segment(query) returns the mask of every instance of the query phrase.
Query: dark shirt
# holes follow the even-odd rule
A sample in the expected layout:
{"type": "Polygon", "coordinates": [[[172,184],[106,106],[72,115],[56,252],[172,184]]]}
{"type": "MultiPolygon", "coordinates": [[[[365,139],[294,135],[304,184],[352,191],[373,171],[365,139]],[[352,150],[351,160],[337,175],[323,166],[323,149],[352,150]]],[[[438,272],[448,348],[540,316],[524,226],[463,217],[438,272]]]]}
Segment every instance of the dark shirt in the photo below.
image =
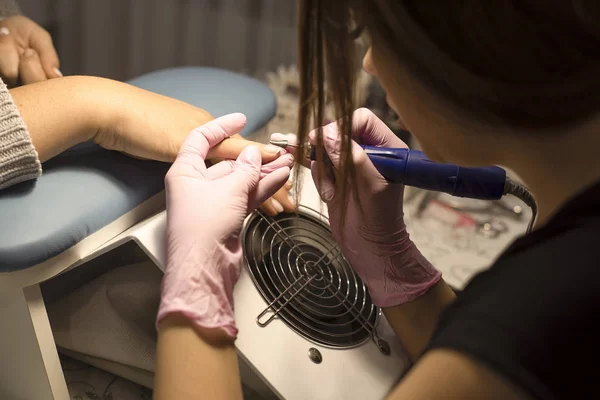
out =
{"type": "Polygon", "coordinates": [[[458,296],[456,301],[443,314],[429,348],[442,348],[453,349],[470,356],[527,392],[534,398],[547,399],[578,399],[599,398],[600,387],[600,182],[567,203],[546,226],[514,242],[490,269],[476,276],[458,296]]]}

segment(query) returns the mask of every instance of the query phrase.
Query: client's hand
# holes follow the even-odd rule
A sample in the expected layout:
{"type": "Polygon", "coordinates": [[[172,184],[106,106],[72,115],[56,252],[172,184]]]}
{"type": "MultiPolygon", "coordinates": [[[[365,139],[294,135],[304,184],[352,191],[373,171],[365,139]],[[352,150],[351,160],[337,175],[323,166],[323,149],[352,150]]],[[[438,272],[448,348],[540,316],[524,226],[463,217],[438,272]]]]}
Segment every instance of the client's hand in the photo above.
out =
{"type": "Polygon", "coordinates": [[[0,77],[10,86],[16,86],[19,79],[23,85],[62,76],[59,68],[59,59],[49,33],[29,18],[22,16],[11,16],[0,21],[0,77]]]}
{"type": "MultiPolygon", "coordinates": [[[[115,95],[110,95],[111,103],[117,117],[114,122],[106,125],[106,129],[100,129],[95,137],[96,142],[106,148],[123,152],[138,158],[147,158],[162,161],[173,161],[190,130],[213,119],[211,115],[204,110],[186,103],[125,84],[107,81],[107,85],[114,86],[115,95]]],[[[252,144],[260,149],[263,162],[273,161],[286,151],[274,146],[248,141],[235,134],[231,139],[223,141],[210,150],[207,156],[207,160],[236,159],[243,149],[252,144]]],[[[288,194],[291,184],[279,190],[271,199],[266,200],[261,209],[271,216],[283,211],[295,212],[295,203],[288,194]]]]}
{"type": "MultiPolygon", "coordinates": [[[[184,102],[160,95],[120,82],[102,78],[83,76],[72,76],[59,79],[53,79],[12,89],[11,94],[27,124],[33,142],[42,163],[79,143],[93,140],[102,147],[125,153],[135,158],[152,159],[167,162],[173,162],[189,132],[196,127],[213,120],[212,116],[204,110],[184,102]]],[[[246,146],[253,144],[260,148],[263,162],[267,163],[280,157],[285,151],[277,147],[248,141],[235,134],[231,139],[225,140],[208,151],[207,159],[214,161],[221,159],[235,159],[246,146]]],[[[263,210],[273,215],[283,210],[294,212],[294,202],[290,200],[286,189],[282,188],[273,198],[266,201],[263,210]]]]}
{"type": "Polygon", "coordinates": [[[242,256],[239,234],[244,220],[248,213],[275,193],[288,180],[293,159],[291,155],[287,154],[270,163],[262,165],[260,150],[253,146],[245,148],[236,161],[223,161],[207,169],[204,162],[210,149],[224,139],[240,131],[246,122],[242,114],[232,114],[212,121],[194,130],[187,138],[166,178],[167,204],[167,269],[163,280],[161,302],[156,324],[172,312],[183,315],[199,328],[220,328],[233,339],[236,335],[233,308],[233,287],[239,276],[242,256]]]}
{"type": "Polygon", "coordinates": [[[285,211],[290,213],[295,212],[296,208],[295,201],[289,193],[292,187],[292,183],[290,180],[269,199],[263,203],[259,208],[268,215],[273,216],[285,211]]]}

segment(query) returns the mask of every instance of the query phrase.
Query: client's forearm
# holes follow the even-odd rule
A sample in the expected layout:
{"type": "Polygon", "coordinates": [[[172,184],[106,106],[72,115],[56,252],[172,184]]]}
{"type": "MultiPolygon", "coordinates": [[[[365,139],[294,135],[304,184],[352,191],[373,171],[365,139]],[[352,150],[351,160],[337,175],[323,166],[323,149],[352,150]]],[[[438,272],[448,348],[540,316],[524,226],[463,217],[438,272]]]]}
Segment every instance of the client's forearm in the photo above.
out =
{"type": "Polygon", "coordinates": [[[242,393],[236,351],[232,340],[220,334],[220,330],[205,330],[198,333],[185,318],[173,313],[160,322],[158,335],[157,358],[154,391],[154,399],[158,400],[165,399],[216,399],[221,400],[242,399],[242,393]]]}
{"type": "MultiPolygon", "coordinates": [[[[12,89],[10,93],[27,127],[33,144],[38,153],[41,163],[80,143],[90,140],[101,130],[114,125],[114,120],[120,106],[114,99],[120,99],[124,84],[96,77],[82,76],[74,76],[57,79],[53,79],[12,89]]],[[[261,150],[264,163],[278,158],[280,149],[273,146],[264,145],[246,140],[239,135],[235,135],[232,140],[226,140],[210,150],[208,159],[236,159],[243,149],[250,144],[257,145],[261,150]]],[[[134,98],[142,103],[146,97],[134,98]]],[[[207,122],[212,118],[207,112],[207,122]]]]}
{"type": "Polygon", "coordinates": [[[94,91],[95,79],[90,77],[67,77],[69,78],[54,79],[22,86],[9,91],[28,129],[33,144],[38,153],[41,162],[48,160],[75,145],[91,139],[98,129],[103,117],[102,110],[95,106],[89,94],[94,91]]]}

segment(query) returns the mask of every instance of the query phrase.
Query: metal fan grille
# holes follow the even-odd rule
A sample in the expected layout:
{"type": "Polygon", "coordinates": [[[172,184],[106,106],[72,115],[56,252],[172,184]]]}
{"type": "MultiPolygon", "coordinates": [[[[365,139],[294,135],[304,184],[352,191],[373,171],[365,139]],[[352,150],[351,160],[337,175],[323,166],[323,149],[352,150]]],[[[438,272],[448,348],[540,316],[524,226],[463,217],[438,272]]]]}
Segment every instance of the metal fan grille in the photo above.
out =
{"type": "Polygon", "coordinates": [[[298,334],[313,342],[330,347],[343,348],[356,346],[373,336],[378,317],[378,309],[373,305],[364,285],[341,253],[326,224],[306,212],[311,210],[304,207],[300,214],[280,214],[273,218],[256,211],[247,221],[242,239],[245,258],[254,283],[269,306],[257,319],[258,325],[267,326],[275,317],[279,318],[298,334]]]}

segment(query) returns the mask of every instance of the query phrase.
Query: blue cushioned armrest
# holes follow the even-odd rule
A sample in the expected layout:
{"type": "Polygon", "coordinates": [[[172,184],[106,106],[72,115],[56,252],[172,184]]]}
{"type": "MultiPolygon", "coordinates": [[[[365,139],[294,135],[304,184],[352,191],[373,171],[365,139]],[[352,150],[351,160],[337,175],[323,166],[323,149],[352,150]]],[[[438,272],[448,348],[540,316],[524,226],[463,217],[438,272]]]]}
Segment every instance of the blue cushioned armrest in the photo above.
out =
{"type": "MultiPolygon", "coordinates": [[[[103,150],[90,142],[76,147],[45,163],[43,176],[35,182],[27,182],[0,192],[0,272],[8,272],[28,268],[58,255],[130,211],[138,205],[164,189],[164,176],[170,165],[164,163],[135,160],[117,153],[103,150]]],[[[243,112],[248,117],[248,125],[242,134],[248,134],[259,129],[275,115],[276,107],[274,95],[265,85],[253,79],[226,71],[210,68],[187,67],[159,71],[142,76],[131,81],[134,85],[193,104],[207,110],[215,117],[234,112],[243,112]]]]}

